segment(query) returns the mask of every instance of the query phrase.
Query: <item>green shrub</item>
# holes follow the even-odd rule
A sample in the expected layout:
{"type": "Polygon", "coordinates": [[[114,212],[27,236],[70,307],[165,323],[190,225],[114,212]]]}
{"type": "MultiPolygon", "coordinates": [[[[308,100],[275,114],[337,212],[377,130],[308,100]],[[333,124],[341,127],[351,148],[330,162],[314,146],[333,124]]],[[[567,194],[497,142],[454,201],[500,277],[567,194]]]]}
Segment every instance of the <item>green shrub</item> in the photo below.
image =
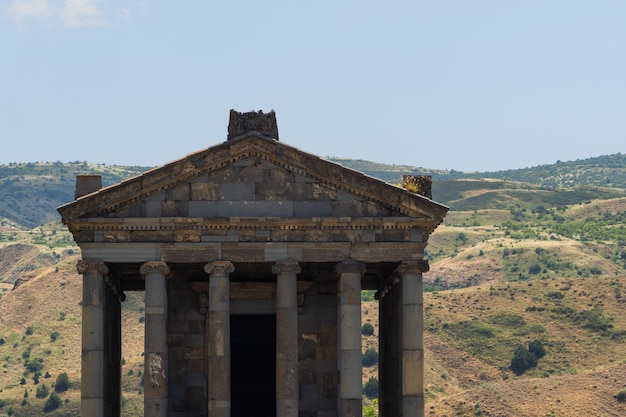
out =
{"type": "Polygon", "coordinates": [[[555,300],[561,300],[564,298],[564,294],[560,292],[549,292],[547,295],[548,298],[555,300]]]}
{"type": "Polygon", "coordinates": [[[618,402],[622,403],[626,402],[626,389],[620,389],[616,395],[616,398],[618,402]]]}
{"type": "Polygon", "coordinates": [[[522,374],[527,370],[532,368],[536,365],[537,361],[537,357],[531,352],[522,345],[520,343],[516,349],[510,365],[511,370],[517,374],[522,374]]]}
{"type": "Polygon", "coordinates": [[[528,273],[531,274],[535,275],[540,273],[542,270],[542,268],[540,264],[534,264],[529,267],[528,273]]]}
{"type": "Polygon", "coordinates": [[[46,384],[42,384],[37,387],[36,394],[36,398],[44,398],[48,396],[49,392],[49,390],[46,384]]]}
{"type": "Polygon", "coordinates": [[[55,385],[55,391],[59,393],[66,391],[70,388],[69,378],[68,377],[67,373],[64,372],[59,374],[56,380],[55,385]]]}
{"type": "Polygon", "coordinates": [[[365,323],[362,327],[362,335],[369,336],[373,335],[374,331],[374,327],[369,323],[365,323]]]}
{"type": "Polygon", "coordinates": [[[545,356],[546,352],[544,347],[542,343],[539,339],[536,339],[530,342],[529,343],[528,350],[535,355],[537,359],[539,359],[545,356]]]}
{"type": "Polygon", "coordinates": [[[368,348],[363,355],[362,360],[362,365],[366,367],[369,367],[374,365],[379,362],[378,361],[378,354],[376,350],[372,348],[368,348]]]}
{"type": "Polygon", "coordinates": [[[23,359],[29,359],[31,354],[31,347],[29,347],[24,351],[23,351],[21,355],[23,359]]]}
{"type": "Polygon", "coordinates": [[[34,328],[32,326],[28,326],[25,331],[25,335],[32,335],[34,331],[34,328]]]}
{"type": "Polygon", "coordinates": [[[375,300],[375,290],[364,290],[362,291],[361,292],[361,301],[368,302],[376,301],[375,300]]]}
{"type": "Polygon", "coordinates": [[[379,397],[378,396],[378,391],[379,391],[377,378],[373,377],[370,377],[368,381],[364,384],[363,388],[363,392],[366,397],[371,399],[379,397]]]}
{"type": "Polygon", "coordinates": [[[507,313],[502,313],[497,315],[493,318],[492,323],[500,326],[517,328],[518,327],[523,327],[526,323],[523,317],[515,314],[507,313]]]}
{"type": "Polygon", "coordinates": [[[44,406],[44,412],[49,412],[54,410],[60,407],[62,403],[62,401],[58,394],[54,391],[50,396],[46,402],[44,406]]]}
{"type": "Polygon", "coordinates": [[[28,360],[25,364],[25,368],[31,373],[36,373],[40,372],[43,368],[42,361],[44,360],[39,358],[39,359],[28,360]]]}
{"type": "Polygon", "coordinates": [[[61,334],[57,331],[55,331],[50,334],[50,340],[53,342],[55,342],[60,335],[61,334]]]}
{"type": "Polygon", "coordinates": [[[379,413],[378,412],[378,401],[377,399],[373,399],[371,405],[363,404],[362,409],[362,417],[378,417],[379,413]]]}
{"type": "Polygon", "coordinates": [[[603,315],[601,309],[593,309],[591,310],[581,311],[576,314],[572,319],[573,323],[581,327],[592,331],[599,332],[603,332],[613,327],[608,318],[603,315]]]}
{"type": "Polygon", "coordinates": [[[463,321],[453,324],[449,324],[443,328],[456,337],[463,339],[470,339],[491,338],[495,336],[494,329],[487,324],[478,320],[471,320],[469,321],[463,321]]]}

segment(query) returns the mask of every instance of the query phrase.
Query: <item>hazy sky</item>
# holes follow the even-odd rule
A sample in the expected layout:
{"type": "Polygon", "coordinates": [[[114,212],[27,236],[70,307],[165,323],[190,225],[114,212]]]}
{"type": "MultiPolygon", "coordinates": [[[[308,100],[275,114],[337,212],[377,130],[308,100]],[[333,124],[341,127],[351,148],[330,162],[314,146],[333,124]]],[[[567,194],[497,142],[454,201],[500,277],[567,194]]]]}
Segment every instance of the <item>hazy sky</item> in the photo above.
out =
{"type": "Polygon", "coordinates": [[[377,1],[280,1],[0,0],[0,163],[44,161],[84,161],[126,165],[159,165],[225,141],[229,110],[276,110],[281,141],[315,154],[442,169],[485,171],[532,166],[626,151],[626,1],[525,0],[377,1]]]}

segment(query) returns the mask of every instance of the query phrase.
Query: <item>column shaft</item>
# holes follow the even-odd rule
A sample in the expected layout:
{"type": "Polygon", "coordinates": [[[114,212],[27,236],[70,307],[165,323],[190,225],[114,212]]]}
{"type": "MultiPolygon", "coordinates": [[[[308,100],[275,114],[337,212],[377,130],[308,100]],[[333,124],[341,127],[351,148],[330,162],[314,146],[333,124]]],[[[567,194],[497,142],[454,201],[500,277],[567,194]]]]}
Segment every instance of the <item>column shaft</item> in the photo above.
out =
{"type": "Polygon", "coordinates": [[[428,271],[428,264],[424,261],[408,261],[402,263],[397,270],[401,276],[402,301],[402,412],[404,417],[424,417],[424,359],[423,336],[423,291],[422,272],[428,271]]]}
{"type": "Polygon", "coordinates": [[[362,364],[361,341],[361,279],[365,269],[365,265],[354,261],[344,261],[337,265],[337,271],[340,275],[338,293],[339,302],[338,311],[338,345],[338,366],[340,374],[339,395],[339,417],[345,417],[362,416],[362,364]]]}
{"type": "Polygon", "coordinates": [[[205,266],[205,270],[209,275],[209,302],[207,314],[208,376],[208,409],[209,417],[229,417],[231,413],[231,392],[230,315],[229,290],[229,273],[234,271],[233,263],[226,261],[215,261],[205,266]]]}
{"type": "Polygon", "coordinates": [[[145,280],[145,343],[144,356],[145,360],[144,383],[144,415],[150,417],[166,417],[168,413],[168,393],[166,372],[168,368],[167,351],[167,293],[166,276],[170,271],[166,263],[161,261],[154,261],[143,264],[140,271],[145,280]]]}
{"type": "Polygon", "coordinates": [[[81,415],[93,417],[104,417],[105,399],[104,387],[105,371],[104,348],[105,350],[104,329],[105,317],[104,313],[106,288],[104,284],[104,275],[108,274],[108,269],[104,263],[80,260],[77,265],[78,272],[83,275],[82,324],[81,387],[81,415]]]}
{"type": "Polygon", "coordinates": [[[298,340],[297,285],[297,274],[301,272],[299,264],[294,261],[277,262],[273,267],[273,273],[277,274],[277,282],[276,339],[276,395],[277,417],[298,417],[298,340]]]}

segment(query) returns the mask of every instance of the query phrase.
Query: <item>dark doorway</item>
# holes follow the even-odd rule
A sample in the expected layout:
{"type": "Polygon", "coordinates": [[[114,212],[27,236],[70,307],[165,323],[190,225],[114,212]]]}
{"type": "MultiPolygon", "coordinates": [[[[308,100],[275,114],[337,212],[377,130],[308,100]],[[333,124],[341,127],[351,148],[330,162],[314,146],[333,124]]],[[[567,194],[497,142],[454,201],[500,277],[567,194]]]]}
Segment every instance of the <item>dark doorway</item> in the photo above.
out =
{"type": "Polygon", "coordinates": [[[274,417],[276,413],[276,319],[275,315],[232,315],[231,323],[231,417],[274,417]]]}

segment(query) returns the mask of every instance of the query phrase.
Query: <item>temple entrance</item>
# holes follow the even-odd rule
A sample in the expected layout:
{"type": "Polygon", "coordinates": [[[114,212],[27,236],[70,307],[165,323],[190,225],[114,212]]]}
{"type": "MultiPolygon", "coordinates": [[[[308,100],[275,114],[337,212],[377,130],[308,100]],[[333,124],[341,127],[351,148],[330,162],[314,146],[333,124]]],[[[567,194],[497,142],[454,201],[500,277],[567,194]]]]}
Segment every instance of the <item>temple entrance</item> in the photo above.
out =
{"type": "Polygon", "coordinates": [[[231,315],[231,417],[275,417],[276,411],[276,315],[231,315]]]}

